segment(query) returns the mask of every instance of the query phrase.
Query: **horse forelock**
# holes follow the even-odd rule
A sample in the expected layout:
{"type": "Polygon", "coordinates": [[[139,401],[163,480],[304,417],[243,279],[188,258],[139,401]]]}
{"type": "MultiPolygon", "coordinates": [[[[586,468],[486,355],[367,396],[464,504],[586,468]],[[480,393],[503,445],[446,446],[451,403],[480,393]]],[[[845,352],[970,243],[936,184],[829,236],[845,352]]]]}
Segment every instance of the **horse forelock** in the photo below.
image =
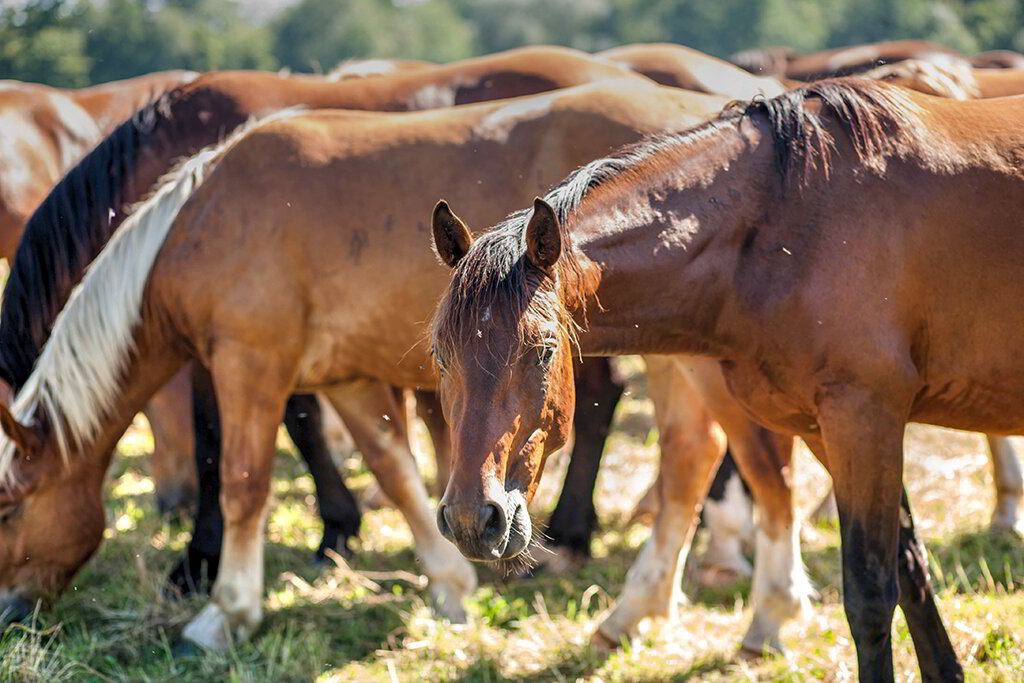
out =
{"type": "MultiPolygon", "coordinates": [[[[96,257],[54,321],[53,328],[29,376],[19,388],[11,405],[11,414],[23,424],[41,420],[47,426],[64,461],[68,461],[71,446],[83,446],[92,442],[115,404],[131,354],[135,351],[135,336],[141,319],[144,291],[155,259],[178,213],[226,151],[255,126],[296,115],[299,109],[288,109],[240,127],[220,144],[205,148],[166,174],[148,198],[136,206],[96,257]]],[[[0,484],[14,485],[15,445],[5,436],[0,435],[0,484]]]]}

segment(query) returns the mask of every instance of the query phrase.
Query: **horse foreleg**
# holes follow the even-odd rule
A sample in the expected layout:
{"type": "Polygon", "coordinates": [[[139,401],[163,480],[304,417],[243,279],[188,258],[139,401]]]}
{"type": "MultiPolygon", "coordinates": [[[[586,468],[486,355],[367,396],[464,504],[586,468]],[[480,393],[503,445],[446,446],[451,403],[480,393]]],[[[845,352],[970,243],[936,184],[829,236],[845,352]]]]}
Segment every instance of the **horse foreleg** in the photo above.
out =
{"type": "Polygon", "coordinates": [[[330,390],[325,393],[348,427],[357,446],[384,492],[405,517],[414,537],[417,555],[430,582],[430,589],[436,609],[441,615],[453,621],[466,621],[463,600],[476,588],[476,574],[469,563],[454,546],[440,535],[424,484],[409,447],[407,437],[394,418],[398,407],[389,387],[377,382],[359,381],[330,390]]]}
{"type": "Polygon", "coordinates": [[[540,560],[558,574],[584,562],[590,555],[590,542],[598,521],[593,496],[603,451],[614,413],[625,386],[615,373],[610,358],[588,358],[585,362],[577,363],[574,426],[575,433],[572,452],[560,496],[549,520],[547,530],[548,544],[554,555],[541,554],[540,560]]]}
{"type": "Polygon", "coordinates": [[[996,502],[990,524],[992,529],[1013,531],[1024,536],[1024,526],[1020,525],[1018,515],[1021,500],[1024,496],[1024,478],[1019,461],[1009,438],[987,435],[993,469],[996,492],[996,502]]]}
{"type": "Polygon", "coordinates": [[[349,538],[358,535],[361,519],[361,515],[357,502],[343,480],[331,456],[324,434],[320,403],[314,394],[295,394],[290,397],[287,403],[284,416],[284,423],[292,440],[308,468],[314,482],[320,515],[324,525],[323,537],[313,560],[324,563],[327,549],[350,555],[349,538]]]}
{"type": "Polygon", "coordinates": [[[415,390],[415,397],[417,414],[427,427],[432,442],[436,467],[436,475],[433,488],[436,495],[442,496],[450,478],[451,466],[451,446],[450,431],[444,417],[442,407],[437,392],[424,390],[415,390]]]}
{"type": "Polygon", "coordinates": [[[220,422],[213,382],[208,371],[195,361],[191,368],[192,408],[194,432],[194,461],[197,474],[198,490],[196,512],[193,519],[193,532],[184,556],[171,571],[166,581],[184,596],[206,591],[217,577],[223,532],[223,519],[219,503],[221,448],[220,422]]]}
{"type": "Polygon", "coordinates": [[[660,504],[651,535],[627,574],[626,583],[613,611],[602,621],[593,637],[594,643],[606,647],[617,645],[621,640],[634,636],[637,626],[644,618],[656,616],[673,617],[681,600],[681,575],[701,504],[709,487],[713,470],[725,451],[725,439],[717,424],[713,423],[700,397],[685,376],[674,370],[669,359],[648,358],[650,394],[655,403],[660,436],[661,460],[659,483],[660,504]]]}
{"type": "Polygon", "coordinates": [[[898,392],[889,380],[884,391],[849,385],[830,385],[819,400],[818,415],[821,443],[807,442],[817,455],[823,447],[825,462],[832,476],[840,522],[844,608],[856,646],[860,681],[892,681],[891,621],[899,596],[900,503],[902,491],[903,452],[902,443],[912,392],[898,392]]]}
{"type": "Polygon", "coordinates": [[[150,423],[154,444],[153,452],[150,458],[150,470],[154,485],[157,510],[162,515],[194,510],[198,483],[194,461],[193,422],[191,403],[191,368],[187,365],[152,397],[143,411],[150,423]]]}
{"type": "Polygon", "coordinates": [[[205,649],[224,650],[236,639],[245,639],[255,631],[262,619],[264,527],[277,431],[293,379],[293,368],[264,350],[222,342],[214,350],[210,368],[214,382],[221,421],[222,444],[220,501],[224,522],[224,531],[220,567],[211,595],[211,601],[185,627],[183,637],[205,649]]]}

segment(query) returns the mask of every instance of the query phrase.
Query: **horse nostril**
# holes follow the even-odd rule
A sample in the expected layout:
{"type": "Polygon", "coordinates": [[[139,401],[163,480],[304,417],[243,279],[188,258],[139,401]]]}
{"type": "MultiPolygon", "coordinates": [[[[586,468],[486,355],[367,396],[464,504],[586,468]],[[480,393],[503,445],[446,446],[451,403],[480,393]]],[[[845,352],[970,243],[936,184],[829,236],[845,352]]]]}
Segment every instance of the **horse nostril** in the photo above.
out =
{"type": "Polygon", "coordinates": [[[478,519],[481,539],[490,539],[501,538],[505,533],[506,528],[504,511],[496,503],[489,503],[482,506],[478,514],[478,519]]]}
{"type": "Polygon", "coordinates": [[[440,503],[438,507],[437,516],[437,524],[440,532],[443,537],[449,540],[453,540],[453,535],[449,515],[448,504],[440,503]]]}

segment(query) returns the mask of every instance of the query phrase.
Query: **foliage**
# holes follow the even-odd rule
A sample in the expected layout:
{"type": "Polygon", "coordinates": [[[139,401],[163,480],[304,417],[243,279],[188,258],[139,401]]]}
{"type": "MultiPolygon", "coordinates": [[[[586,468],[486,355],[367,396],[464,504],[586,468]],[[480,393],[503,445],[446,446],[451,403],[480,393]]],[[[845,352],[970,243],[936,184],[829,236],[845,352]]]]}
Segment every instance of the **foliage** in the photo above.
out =
{"type": "Polygon", "coordinates": [[[995,48],[1024,49],[1024,0],[651,0],[259,0],[10,0],[0,3],[0,76],[73,88],[162,69],[287,68],[297,71],[322,71],[347,58],[400,57],[444,62],[529,44],[560,44],[593,51],[631,42],[672,41],[721,56],[752,47],[787,45],[801,51],[888,39],[926,38],[969,53],[995,48]],[[278,9],[273,17],[252,10],[254,5],[278,9]]]}

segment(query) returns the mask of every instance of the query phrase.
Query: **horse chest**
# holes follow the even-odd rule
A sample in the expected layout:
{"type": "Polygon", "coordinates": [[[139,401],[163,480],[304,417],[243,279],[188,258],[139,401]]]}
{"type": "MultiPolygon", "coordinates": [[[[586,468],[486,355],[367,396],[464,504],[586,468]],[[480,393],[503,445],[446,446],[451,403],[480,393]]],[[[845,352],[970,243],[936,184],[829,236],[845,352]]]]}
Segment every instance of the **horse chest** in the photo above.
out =
{"type": "Polygon", "coordinates": [[[749,361],[722,361],[721,366],[729,390],[754,420],[772,429],[785,433],[801,434],[814,433],[818,430],[812,396],[805,396],[801,392],[785,390],[779,385],[778,380],[765,371],[763,366],[749,361]]]}

